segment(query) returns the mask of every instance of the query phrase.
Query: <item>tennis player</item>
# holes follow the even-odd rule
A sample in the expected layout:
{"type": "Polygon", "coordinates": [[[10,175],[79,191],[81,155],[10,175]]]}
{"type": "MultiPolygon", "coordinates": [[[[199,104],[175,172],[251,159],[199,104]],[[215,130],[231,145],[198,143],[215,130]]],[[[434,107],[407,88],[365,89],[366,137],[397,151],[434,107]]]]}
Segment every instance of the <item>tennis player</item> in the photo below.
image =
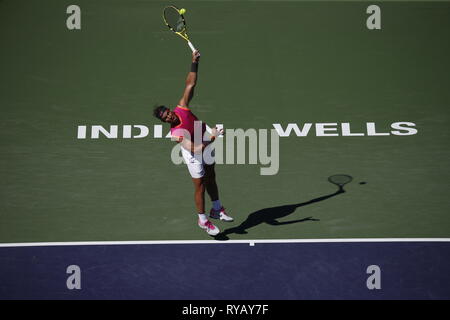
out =
{"type": "Polygon", "coordinates": [[[203,122],[200,127],[198,118],[193,114],[189,108],[189,104],[194,94],[194,90],[197,80],[198,67],[200,56],[199,51],[194,51],[192,55],[192,60],[191,69],[187,77],[184,92],[177,106],[172,110],[164,106],[159,106],[154,109],[154,116],[162,121],[170,124],[172,139],[181,144],[181,150],[183,158],[191,175],[195,190],[194,197],[195,203],[198,213],[198,223],[199,227],[205,230],[209,235],[213,236],[217,235],[220,231],[218,227],[211,223],[205,213],[205,188],[213,204],[208,217],[228,222],[234,221],[226,212],[219,199],[218,189],[215,177],[214,161],[211,161],[209,166],[203,158],[205,148],[215,140],[219,135],[223,134],[223,129],[214,128],[208,140],[204,139],[206,130],[206,126],[203,122]],[[195,130],[201,130],[201,139],[197,142],[195,138],[195,130]]]}

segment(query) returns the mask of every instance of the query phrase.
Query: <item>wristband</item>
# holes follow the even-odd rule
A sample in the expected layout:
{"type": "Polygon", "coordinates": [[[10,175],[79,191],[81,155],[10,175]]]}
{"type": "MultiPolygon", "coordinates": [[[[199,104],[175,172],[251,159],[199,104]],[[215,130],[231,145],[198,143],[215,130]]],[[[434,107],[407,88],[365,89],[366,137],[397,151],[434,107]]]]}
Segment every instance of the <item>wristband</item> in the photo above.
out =
{"type": "Polygon", "coordinates": [[[198,62],[193,62],[191,65],[191,72],[197,73],[198,71],[198,62]]]}

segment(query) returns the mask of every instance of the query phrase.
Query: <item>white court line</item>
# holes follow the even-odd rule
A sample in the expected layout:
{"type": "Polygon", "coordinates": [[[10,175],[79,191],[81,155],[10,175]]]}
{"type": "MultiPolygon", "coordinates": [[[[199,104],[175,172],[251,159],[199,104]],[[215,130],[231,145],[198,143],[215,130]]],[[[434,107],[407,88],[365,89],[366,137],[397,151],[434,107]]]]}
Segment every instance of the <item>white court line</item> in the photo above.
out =
{"type": "Polygon", "coordinates": [[[343,239],[270,239],[248,240],[229,240],[225,241],[211,240],[179,240],[157,241],[91,241],[69,242],[39,242],[17,243],[0,243],[0,248],[5,247],[37,247],[60,246],[99,246],[122,245],[163,245],[198,244],[248,244],[253,247],[257,244],[280,243],[280,244],[287,243],[363,243],[390,242],[450,242],[450,238],[350,238],[346,239],[342,238],[343,239]]]}

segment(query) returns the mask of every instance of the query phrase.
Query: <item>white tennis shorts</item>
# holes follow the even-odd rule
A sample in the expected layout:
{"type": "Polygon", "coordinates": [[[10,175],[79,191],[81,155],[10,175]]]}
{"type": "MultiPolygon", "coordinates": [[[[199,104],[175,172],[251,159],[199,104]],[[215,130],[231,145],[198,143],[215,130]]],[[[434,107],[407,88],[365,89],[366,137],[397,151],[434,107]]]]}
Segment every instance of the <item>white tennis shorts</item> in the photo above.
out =
{"type": "MultiPolygon", "coordinates": [[[[205,165],[209,165],[208,164],[203,158],[201,154],[195,154],[189,151],[182,147],[181,148],[182,154],[184,161],[186,164],[188,168],[190,174],[192,178],[202,178],[205,174],[205,165]]],[[[212,156],[214,157],[214,149],[212,152],[212,156]]]]}

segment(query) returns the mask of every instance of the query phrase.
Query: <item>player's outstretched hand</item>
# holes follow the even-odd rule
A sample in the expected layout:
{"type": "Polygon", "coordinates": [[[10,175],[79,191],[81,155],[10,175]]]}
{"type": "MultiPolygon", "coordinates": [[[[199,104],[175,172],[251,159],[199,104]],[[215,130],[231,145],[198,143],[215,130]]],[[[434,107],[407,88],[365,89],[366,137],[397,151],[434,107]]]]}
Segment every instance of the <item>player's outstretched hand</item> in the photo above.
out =
{"type": "Polygon", "coordinates": [[[192,55],[192,62],[194,62],[194,63],[199,61],[200,57],[201,56],[199,51],[197,50],[193,52],[192,55]]]}
{"type": "Polygon", "coordinates": [[[212,135],[215,137],[222,136],[224,133],[224,129],[222,128],[218,128],[216,127],[212,129],[212,135]]]}

